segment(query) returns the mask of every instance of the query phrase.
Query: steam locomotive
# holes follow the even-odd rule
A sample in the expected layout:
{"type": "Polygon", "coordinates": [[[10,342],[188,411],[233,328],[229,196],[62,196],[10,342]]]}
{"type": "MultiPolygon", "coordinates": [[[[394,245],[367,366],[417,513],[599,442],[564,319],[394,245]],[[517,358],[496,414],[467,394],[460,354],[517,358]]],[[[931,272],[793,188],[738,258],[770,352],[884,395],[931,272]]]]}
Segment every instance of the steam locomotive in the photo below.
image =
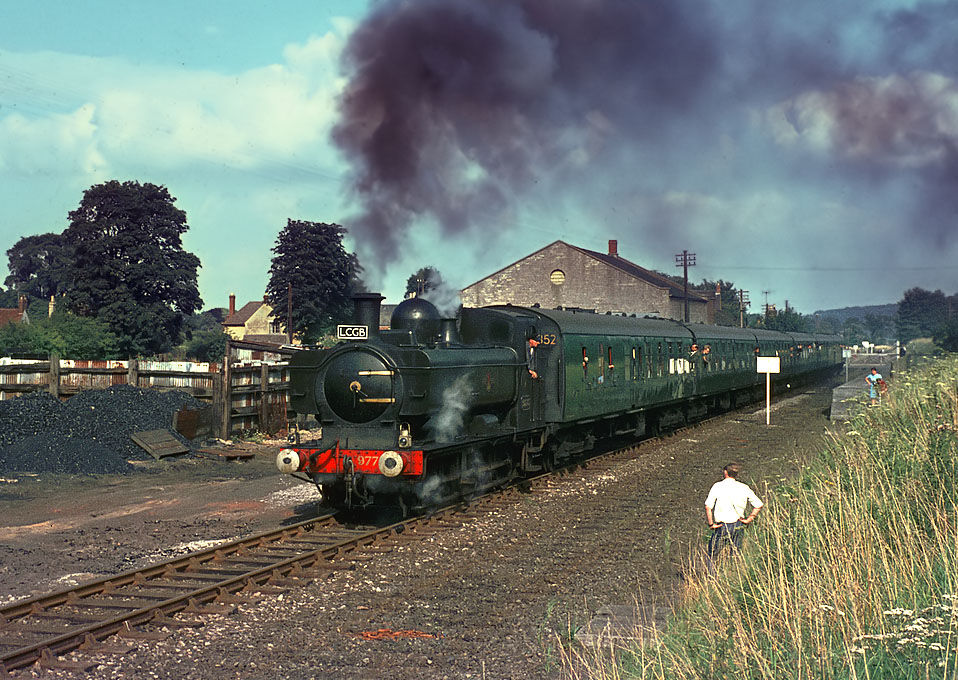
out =
{"type": "Polygon", "coordinates": [[[765,377],[757,372],[757,356],[780,358],[776,383],[791,383],[841,366],[839,336],[744,329],[572,310],[509,306],[461,309],[458,319],[442,318],[434,305],[422,298],[407,299],[395,308],[389,330],[378,330],[382,295],[364,294],[355,298],[355,323],[339,327],[339,336],[347,339],[330,349],[298,351],[290,361],[291,406],[301,425],[312,414],[320,427],[318,439],[296,442],[278,452],[276,464],[282,473],[305,473],[318,485],[325,503],[337,507],[391,506],[409,512],[453,501],[566,462],[591,450],[597,441],[615,437],[641,438],[755,400],[764,392],[765,377]]]}

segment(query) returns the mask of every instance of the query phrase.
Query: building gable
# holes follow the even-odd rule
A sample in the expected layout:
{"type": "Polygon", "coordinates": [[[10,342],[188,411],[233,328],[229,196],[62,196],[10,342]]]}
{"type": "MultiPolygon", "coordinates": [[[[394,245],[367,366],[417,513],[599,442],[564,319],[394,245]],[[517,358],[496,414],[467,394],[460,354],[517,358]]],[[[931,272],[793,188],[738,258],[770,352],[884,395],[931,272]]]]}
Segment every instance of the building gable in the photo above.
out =
{"type": "MultiPolygon", "coordinates": [[[[632,314],[679,318],[684,301],[682,286],[618,256],[615,241],[610,241],[609,255],[577,247],[558,240],[480,280],[461,291],[463,305],[474,307],[502,304],[589,309],[601,313],[632,314]],[[677,308],[674,297],[679,297],[677,308]]],[[[708,301],[699,294],[689,291],[690,314],[693,321],[708,321],[708,301]]]]}

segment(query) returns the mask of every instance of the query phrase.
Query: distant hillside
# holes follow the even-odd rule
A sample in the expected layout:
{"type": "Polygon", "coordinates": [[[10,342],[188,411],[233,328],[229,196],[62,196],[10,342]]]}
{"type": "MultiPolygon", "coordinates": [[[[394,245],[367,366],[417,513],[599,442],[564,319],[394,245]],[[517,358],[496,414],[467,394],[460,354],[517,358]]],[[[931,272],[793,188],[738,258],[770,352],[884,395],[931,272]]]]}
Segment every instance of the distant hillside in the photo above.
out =
{"type": "Polygon", "coordinates": [[[848,318],[856,318],[862,321],[868,315],[892,317],[896,317],[898,307],[897,303],[881,305],[848,307],[840,309],[826,310],[821,310],[814,312],[813,316],[818,316],[832,318],[843,324],[848,318]]]}

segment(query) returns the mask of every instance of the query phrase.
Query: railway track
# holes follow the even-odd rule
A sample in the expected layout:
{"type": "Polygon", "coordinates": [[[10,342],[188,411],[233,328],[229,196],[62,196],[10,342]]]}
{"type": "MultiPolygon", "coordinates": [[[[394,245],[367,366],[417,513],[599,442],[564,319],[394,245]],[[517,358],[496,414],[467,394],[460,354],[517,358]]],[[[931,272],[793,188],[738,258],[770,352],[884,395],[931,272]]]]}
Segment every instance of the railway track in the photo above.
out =
{"type": "MultiPolygon", "coordinates": [[[[417,541],[490,511],[514,505],[517,499],[535,487],[546,485],[555,474],[570,474],[569,468],[530,479],[466,503],[454,505],[426,516],[414,517],[383,527],[345,526],[332,514],[246,537],[139,569],[91,581],[48,594],[36,596],[0,607],[0,675],[37,664],[42,668],[88,671],[97,666],[96,656],[130,653],[137,645],[167,638],[177,628],[202,626],[203,615],[232,613],[240,603],[254,603],[265,596],[306,584],[337,569],[352,568],[352,564],[407,541],[417,541]]],[[[579,466],[605,470],[614,458],[633,454],[637,445],[585,461],[579,466]]]]}
{"type": "Polygon", "coordinates": [[[253,603],[265,596],[309,583],[337,569],[352,568],[354,563],[408,541],[417,541],[492,510],[513,506],[518,498],[536,488],[547,487],[556,476],[567,475],[583,468],[599,474],[636,455],[637,450],[698,427],[713,419],[706,419],[673,431],[660,438],[631,443],[561,469],[519,482],[466,503],[455,504],[426,516],[413,517],[382,527],[342,525],[334,513],[242,538],[135,570],[87,582],[56,592],[29,598],[0,607],[0,677],[35,664],[47,668],[89,671],[97,665],[96,656],[128,653],[139,643],[167,638],[173,629],[202,626],[203,615],[232,613],[240,603],[253,603]],[[69,660],[62,656],[77,651],[69,660]]]}

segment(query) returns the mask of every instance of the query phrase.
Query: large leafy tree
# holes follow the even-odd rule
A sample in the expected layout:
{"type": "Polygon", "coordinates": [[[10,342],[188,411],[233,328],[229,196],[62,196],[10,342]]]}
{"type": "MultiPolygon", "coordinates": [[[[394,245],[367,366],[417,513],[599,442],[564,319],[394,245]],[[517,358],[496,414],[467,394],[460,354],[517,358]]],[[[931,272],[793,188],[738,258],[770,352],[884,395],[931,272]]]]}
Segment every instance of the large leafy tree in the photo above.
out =
{"type": "Polygon", "coordinates": [[[947,351],[952,352],[958,352],[958,310],[955,311],[946,321],[938,326],[934,333],[933,338],[935,343],[947,351]]]}
{"type": "Polygon", "coordinates": [[[916,287],[905,292],[902,299],[898,303],[898,313],[896,325],[899,340],[904,344],[918,337],[931,337],[939,326],[949,317],[949,301],[943,292],[939,290],[932,292],[916,287]]]}
{"type": "Polygon", "coordinates": [[[363,290],[360,278],[361,269],[354,254],[347,253],[341,241],[346,230],[339,225],[296,220],[290,219],[278,236],[274,247],[267,293],[268,300],[273,309],[273,315],[287,332],[288,295],[292,291],[292,332],[308,344],[315,342],[337,322],[348,318],[351,312],[350,295],[363,290]]]}
{"type": "Polygon", "coordinates": [[[17,306],[18,296],[14,290],[4,290],[0,285],[0,308],[12,308],[17,306]]]}
{"type": "Polygon", "coordinates": [[[48,233],[23,237],[13,246],[7,250],[9,275],[4,283],[18,293],[36,299],[46,300],[65,291],[69,285],[70,269],[72,258],[71,249],[66,245],[62,234],[48,233]]]}
{"type": "Polygon", "coordinates": [[[78,209],[69,214],[70,225],[63,235],[65,245],[72,251],[71,285],[67,295],[67,305],[76,315],[93,317],[105,323],[118,338],[120,353],[127,356],[149,355],[168,351],[179,338],[186,316],[200,308],[202,303],[197,286],[198,258],[183,249],[181,237],[188,229],[185,212],[174,206],[175,200],[164,186],[130,181],[121,183],[116,180],[93,186],[86,191],[78,209]]]}

